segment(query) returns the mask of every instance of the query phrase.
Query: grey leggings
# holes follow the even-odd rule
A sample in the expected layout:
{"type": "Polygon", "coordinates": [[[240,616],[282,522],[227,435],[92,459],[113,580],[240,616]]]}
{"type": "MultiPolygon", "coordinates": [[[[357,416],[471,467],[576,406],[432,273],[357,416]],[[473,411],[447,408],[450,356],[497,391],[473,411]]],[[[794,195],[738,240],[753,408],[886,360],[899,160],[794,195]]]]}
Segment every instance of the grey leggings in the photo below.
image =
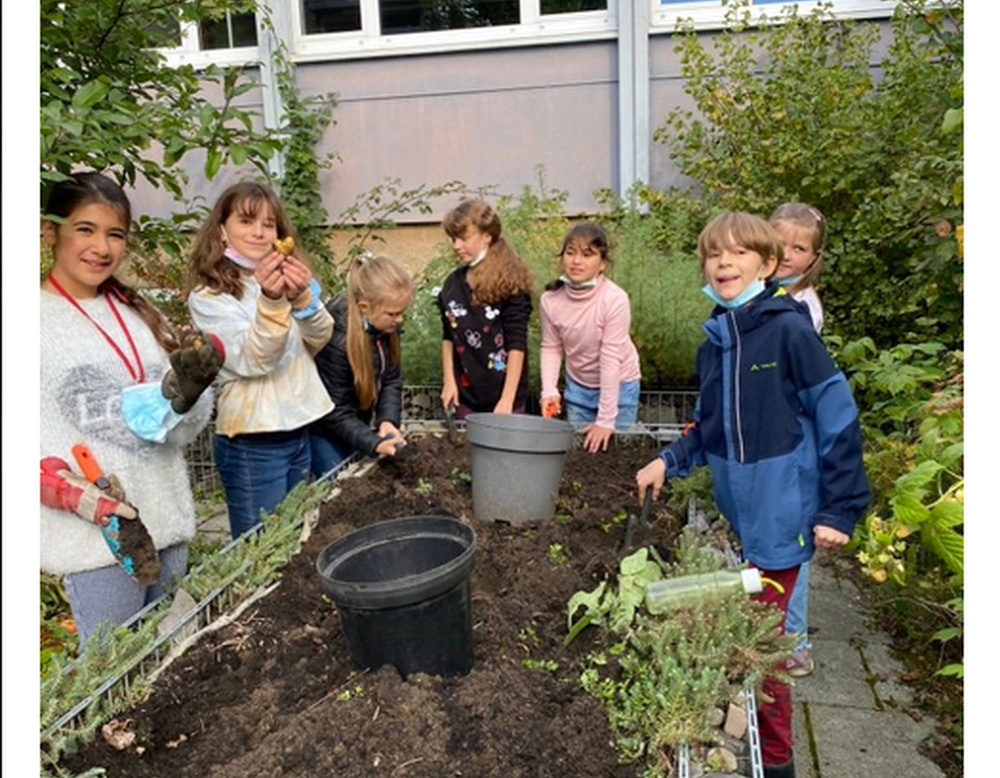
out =
{"type": "Polygon", "coordinates": [[[117,564],[100,568],[68,574],[63,580],[78,632],[81,654],[89,637],[102,622],[110,621],[115,625],[120,625],[163,593],[175,574],[180,578],[186,572],[188,553],[187,543],[179,543],[159,551],[162,568],[159,580],[151,586],[142,586],[131,577],[117,564]]]}

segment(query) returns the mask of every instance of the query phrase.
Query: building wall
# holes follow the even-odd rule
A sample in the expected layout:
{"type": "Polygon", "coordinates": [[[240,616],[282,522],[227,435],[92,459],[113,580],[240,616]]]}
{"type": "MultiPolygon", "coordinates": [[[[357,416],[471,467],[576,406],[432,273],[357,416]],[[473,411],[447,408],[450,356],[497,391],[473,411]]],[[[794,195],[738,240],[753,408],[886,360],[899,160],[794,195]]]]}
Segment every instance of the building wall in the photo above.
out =
{"type": "MultiPolygon", "coordinates": [[[[571,217],[600,210],[593,191],[602,188],[619,190],[619,138],[618,42],[611,40],[306,63],[298,65],[296,74],[302,96],[336,93],[338,105],[316,153],[337,155],[332,168],[321,173],[324,204],[334,222],[371,187],[396,178],[404,189],[458,180],[472,188],[493,187],[498,194],[517,195],[524,186],[537,184],[537,167],[543,166],[546,187],[567,192],[566,211],[571,217]]],[[[650,138],[674,106],[692,106],[685,92],[673,36],[661,34],[649,38],[649,183],[658,189],[684,183],[665,147],[650,138]]],[[[189,194],[210,204],[229,182],[258,175],[252,167],[225,170],[208,183],[200,173],[204,155],[191,154],[187,161],[191,179],[189,194]]],[[[177,208],[167,193],[141,186],[136,189],[136,212],[166,215],[177,208]]],[[[457,200],[457,196],[434,203],[434,213],[392,216],[402,225],[436,223],[457,200]]],[[[245,106],[260,111],[261,90],[252,90],[241,98],[245,106]]]]}

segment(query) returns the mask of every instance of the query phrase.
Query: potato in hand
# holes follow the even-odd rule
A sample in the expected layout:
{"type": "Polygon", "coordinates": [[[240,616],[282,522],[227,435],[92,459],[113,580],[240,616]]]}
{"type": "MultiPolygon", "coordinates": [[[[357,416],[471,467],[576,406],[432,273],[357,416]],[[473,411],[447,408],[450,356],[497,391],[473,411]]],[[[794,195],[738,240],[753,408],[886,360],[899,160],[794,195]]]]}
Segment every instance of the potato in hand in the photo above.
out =
{"type": "Polygon", "coordinates": [[[289,236],[281,239],[277,239],[273,242],[273,246],[276,252],[285,256],[291,256],[295,249],[295,239],[289,236]]]}

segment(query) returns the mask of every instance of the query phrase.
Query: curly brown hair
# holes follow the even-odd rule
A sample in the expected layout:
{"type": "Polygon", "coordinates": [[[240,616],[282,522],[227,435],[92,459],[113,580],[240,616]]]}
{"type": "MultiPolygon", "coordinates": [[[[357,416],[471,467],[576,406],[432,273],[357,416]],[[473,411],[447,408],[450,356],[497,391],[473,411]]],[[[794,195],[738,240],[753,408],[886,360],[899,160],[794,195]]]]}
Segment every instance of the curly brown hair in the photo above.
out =
{"type": "Polygon", "coordinates": [[[444,217],[443,226],[446,233],[452,239],[465,236],[470,229],[477,229],[489,237],[490,241],[486,257],[468,271],[467,279],[472,292],[472,303],[479,305],[494,305],[518,293],[534,294],[534,279],[530,269],[503,237],[501,221],[495,210],[483,199],[464,200],[444,217]]]}

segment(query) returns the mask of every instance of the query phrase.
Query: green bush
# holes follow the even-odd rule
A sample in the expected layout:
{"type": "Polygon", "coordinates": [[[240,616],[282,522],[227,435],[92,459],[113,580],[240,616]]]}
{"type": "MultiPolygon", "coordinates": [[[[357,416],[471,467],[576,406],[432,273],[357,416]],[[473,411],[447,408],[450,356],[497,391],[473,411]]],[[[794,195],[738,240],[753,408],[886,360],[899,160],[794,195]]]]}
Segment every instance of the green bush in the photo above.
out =
{"type": "Polygon", "coordinates": [[[799,200],[815,205],[828,217],[828,245],[819,290],[827,312],[828,328],[852,339],[868,335],[881,344],[934,339],[953,347],[962,341],[962,269],[954,226],[963,222],[961,120],[963,69],[961,0],[925,6],[923,0],[900,4],[884,37],[877,25],[834,18],[827,4],[802,17],[794,7],[776,19],[752,19],[746,3],[730,6],[727,31],[707,39],[698,36],[690,24],[682,25],[677,48],[686,89],[698,111],[674,108],[655,134],[684,174],[698,182],[696,193],[712,210],[741,209],[768,215],[782,201],[799,200]]]}

